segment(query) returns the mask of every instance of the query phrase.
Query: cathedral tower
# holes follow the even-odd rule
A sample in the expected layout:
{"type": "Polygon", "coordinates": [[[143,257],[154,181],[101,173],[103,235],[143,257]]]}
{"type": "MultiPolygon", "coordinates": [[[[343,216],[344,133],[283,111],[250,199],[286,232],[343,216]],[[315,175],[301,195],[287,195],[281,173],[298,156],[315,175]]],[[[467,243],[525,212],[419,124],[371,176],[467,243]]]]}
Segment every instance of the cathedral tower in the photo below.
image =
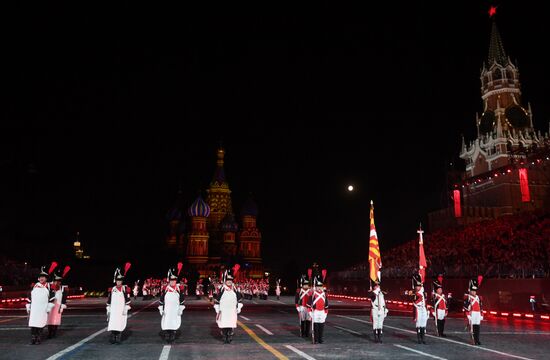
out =
{"type": "Polygon", "coordinates": [[[191,218],[191,229],[188,235],[188,241],[186,254],[188,263],[196,266],[199,271],[203,269],[203,265],[207,263],[208,259],[209,235],[207,229],[207,219],[210,214],[210,207],[203,200],[200,195],[189,208],[188,213],[191,218]]]}
{"type": "Polygon", "coordinates": [[[181,189],[178,193],[176,201],[174,205],[167,213],[166,218],[168,222],[169,226],[168,232],[166,240],[166,245],[168,249],[177,249],[178,254],[183,254],[184,230],[183,232],[184,224],[181,208],[182,210],[182,193],[181,189]]]}
{"type": "Polygon", "coordinates": [[[235,219],[233,214],[227,214],[224,218],[220,224],[220,230],[223,235],[222,252],[222,256],[226,261],[230,262],[237,255],[236,233],[238,230],[238,225],[235,219]]]}
{"type": "Polygon", "coordinates": [[[258,209],[255,203],[250,196],[245,203],[242,210],[242,228],[239,234],[239,254],[241,255],[245,262],[249,264],[249,276],[252,277],[259,278],[263,276],[263,269],[261,255],[261,234],[257,226],[256,221],[258,214],[258,209]]]}
{"type": "Polygon", "coordinates": [[[225,177],[224,164],[225,150],[220,147],[217,151],[217,156],[216,169],[208,190],[207,202],[212,213],[208,219],[208,227],[211,235],[210,240],[211,245],[209,254],[211,263],[216,263],[220,261],[221,253],[221,249],[223,241],[223,234],[220,228],[220,224],[222,220],[228,214],[233,214],[231,199],[231,191],[225,177]]]}

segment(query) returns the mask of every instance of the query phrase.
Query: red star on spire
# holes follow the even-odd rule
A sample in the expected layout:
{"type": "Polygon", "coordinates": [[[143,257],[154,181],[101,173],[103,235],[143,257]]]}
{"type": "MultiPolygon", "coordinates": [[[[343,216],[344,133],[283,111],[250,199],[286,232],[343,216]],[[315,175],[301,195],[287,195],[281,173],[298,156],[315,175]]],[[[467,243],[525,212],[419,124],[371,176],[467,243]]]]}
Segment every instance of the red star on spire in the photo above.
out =
{"type": "Polygon", "coordinates": [[[489,12],[488,12],[490,17],[494,16],[496,13],[496,9],[498,9],[494,6],[491,6],[489,10],[489,12]]]}

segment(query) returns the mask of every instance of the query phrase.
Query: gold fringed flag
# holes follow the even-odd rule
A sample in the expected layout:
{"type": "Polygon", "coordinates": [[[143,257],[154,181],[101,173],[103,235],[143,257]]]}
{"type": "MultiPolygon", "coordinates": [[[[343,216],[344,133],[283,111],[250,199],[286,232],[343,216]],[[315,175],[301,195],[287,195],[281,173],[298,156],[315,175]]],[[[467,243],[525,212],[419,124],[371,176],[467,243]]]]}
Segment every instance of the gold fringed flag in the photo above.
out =
{"type": "Polygon", "coordinates": [[[374,220],[374,216],[373,203],[371,200],[370,215],[370,229],[369,252],[369,256],[370,278],[373,281],[380,281],[380,270],[382,266],[379,245],[375,225],[374,220]]]}
{"type": "Polygon", "coordinates": [[[420,223],[420,227],[417,232],[419,235],[419,274],[421,277],[423,283],[425,282],[427,265],[423,244],[423,235],[424,231],[423,231],[420,223]]]}

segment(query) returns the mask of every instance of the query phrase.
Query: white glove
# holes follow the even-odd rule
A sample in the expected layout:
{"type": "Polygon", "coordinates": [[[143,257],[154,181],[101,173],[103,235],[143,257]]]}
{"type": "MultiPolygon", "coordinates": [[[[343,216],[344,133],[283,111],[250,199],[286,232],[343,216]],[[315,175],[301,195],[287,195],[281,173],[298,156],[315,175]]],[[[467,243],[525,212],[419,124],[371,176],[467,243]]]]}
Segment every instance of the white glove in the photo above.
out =
{"type": "Polygon", "coordinates": [[[217,314],[220,312],[220,307],[217,303],[215,306],[214,304],[214,308],[217,314]]]}
{"type": "Polygon", "coordinates": [[[384,317],[386,317],[389,312],[389,311],[386,307],[384,310],[384,317]]]}
{"type": "Polygon", "coordinates": [[[300,314],[301,310],[302,307],[301,306],[297,306],[296,308],[297,312],[299,312],[300,314]]]}
{"type": "Polygon", "coordinates": [[[238,303],[237,308],[237,314],[238,314],[240,313],[243,306],[243,305],[242,303],[238,303]]]}
{"type": "Polygon", "coordinates": [[[163,306],[161,305],[159,305],[158,308],[160,315],[163,316],[164,310],[163,311],[163,306]]]}
{"type": "Polygon", "coordinates": [[[110,313],[110,305],[107,305],[106,308],[106,313],[108,317],[110,313]]]}
{"type": "Polygon", "coordinates": [[[32,304],[28,303],[24,306],[26,307],[27,314],[30,314],[31,305],[32,304]]]}
{"type": "Polygon", "coordinates": [[[471,317],[472,316],[468,315],[467,316],[468,321],[471,321],[471,317]]]}
{"type": "Polygon", "coordinates": [[[183,311],[185,308],[185,306],[184,305],[180,305],[178,309],[178,316],[182,316],[183,311]]]}
{"type": "Polygon", "coordinates": [[[50,313],[53,308],[56,305],[53,303],[48,303],[47,306],[46,312],[49,313],[50,313]]]}
{"type": "Polygon", "coordinates": [[[482,321],[484,318],[482,314],[480,317],[480,321],[482,321]]]}
{"type": "Polygon", "coordinates": [[[124,306],[123,315],[127,315],[128,311],[132,308],[128,305],[126,305],[124,306]]]}
{"type": "Polygon", "coordinates": [[[67,306],[68,305],[63,304],[62,303],[59,309],[59,313],[62,314],[65,308],[66,310],[67,306]]]}

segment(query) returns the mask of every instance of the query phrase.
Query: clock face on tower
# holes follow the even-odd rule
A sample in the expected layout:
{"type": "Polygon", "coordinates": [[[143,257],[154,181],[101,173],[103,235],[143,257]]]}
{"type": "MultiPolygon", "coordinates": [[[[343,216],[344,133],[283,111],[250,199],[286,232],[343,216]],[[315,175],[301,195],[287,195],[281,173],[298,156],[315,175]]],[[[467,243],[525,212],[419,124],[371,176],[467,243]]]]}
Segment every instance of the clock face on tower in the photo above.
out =
{"type": "Polygon", "coordinates": [[[524,109],[517,105],[511,105],[506,109],[505,114],[506,117],[510,123],[514,128],[523,128],[528,127],[530,123],[528,115],[524,109]]]}
{"type": "Polygon", "coordinates": [[[482,135],[486,134],[490,132],[494,129],[495,124],[495,120],[496,120],[494,112],[489,110],[489,111],[484,112],[480,120],[479,128],[482,135]]]}

